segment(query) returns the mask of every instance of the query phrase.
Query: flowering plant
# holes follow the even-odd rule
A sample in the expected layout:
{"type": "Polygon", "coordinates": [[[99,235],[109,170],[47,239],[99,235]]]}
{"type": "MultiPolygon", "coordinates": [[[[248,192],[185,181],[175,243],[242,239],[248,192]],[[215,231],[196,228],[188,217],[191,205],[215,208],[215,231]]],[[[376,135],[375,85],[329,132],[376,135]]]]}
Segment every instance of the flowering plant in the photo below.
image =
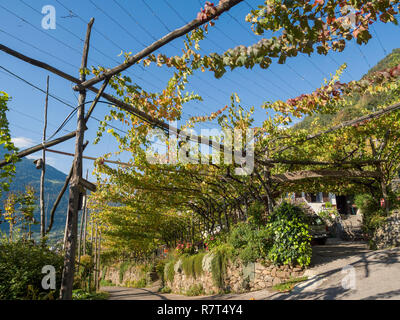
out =
{"type": "Polygon", "coordinates": [[[189,242],[185,242],[186,241],[182,242],[178,242],[178,243],[175,250],[179,254],[193,254],[195,249],[193,245],[189,242]]]}

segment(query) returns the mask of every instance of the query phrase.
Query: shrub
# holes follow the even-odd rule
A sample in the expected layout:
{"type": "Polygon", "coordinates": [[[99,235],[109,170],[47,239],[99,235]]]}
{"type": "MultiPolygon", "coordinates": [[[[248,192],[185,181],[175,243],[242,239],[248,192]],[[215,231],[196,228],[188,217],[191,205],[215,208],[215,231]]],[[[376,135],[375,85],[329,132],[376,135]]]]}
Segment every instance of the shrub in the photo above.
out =
{"type": "Polygon", "coordinates": [[[187,296],[198,296],[204,294],[204,291],[203,286],[200,282],[200,284],[196,284],[192,285],[186,293],[187,296]]]}
{"type": "Polygon", "coordinates": [[[142,288],[146,287],[147,283],[147,282],[146,278],[142,278],[136,281],[127,281],[125,285],[128,287],[137,288],[142,288]]]}
{"type": "Polygon", "coordinates": [[[311,239],[305,215],[300,208],[284,201],[273,213],[270,218],[268,225],[268,227],[273,235],[273,244],[268,254],[269,260],[278,265],[284,264],[306,266],[310,263],[312,251],[311,246],[311,239]]]}
{"type": "Polygon", "coordinates": [[[265,206],[263,203],[259,202],[255,202],[250,205],[250,206],[247,213],[249,217],[254,223],[255,224],[261,226],[264,224],[263,217],[265,213],[265,206]]]}
{"type": "Polygon", "coordinates": [[[172,289],[170,287],[166,286],[164,287],[159,291],[162,293],[163,293],[167,294],[172,292],[172,289]]]}
{"type": "Polygon", "coordinates": [[[254,262],[260,259],[265,259],[272,244],[271,239],[271,235],[268,228],[264,226],[258,226],[254,224],[250,223],[245,223],[243,222],[236,225],[232,230],[229,239],[229,243],[233,246],[235,254],[242,260],[244,264],[248,264],[250,262],[254,262]]]}
{"type": "Polygon", "coordinates": [[[105,287],[110,286],[114,286],[116,285],[109,280],[102,279],[100,282],[100,286],[105,287]]]}
{"type": "Polygon", "coordinates": [[[370,247],[374,247],[374,243],[372,241],[373,235],[378,228],[385,222],[386,212],[380,205],[379,200],[374,197],[373,195],[369,194],[360,194],[355,197],[355,202],[356,206],[360,209],[363,217],[362,231],[366,235],[370,242],[370,247]]]}
{"type": "Polygon", "coordinates": [[[166,261],[164,260],[159,260],[156,265],[155,268],[156,272],[161,280],[164,281],[165,277],[164,279],[164,270],[166,265],[166,261]]]}
{"type": "Polygon", "coordinates": [[[49,297],[49,291],[43,289],[41,283],[44,276],[41,269],[46,265],[50,265],[54,267],[56,271],[56,290],[52,296],[56,298],[58,297],[61,281],[61,275],[63,264],[63,257],[57,253],[53,252],[46,248],[29,243],[20,242],[12,243],[0,243],[0,299],[14,300],[15,299],[38,299],[45,296],[49,297]]]}
{"type": "Polygon", "coordinates": [[[227,242],[227,240],[228,234],[224,231],[220,231],[220,232],[214,235],[209,235],[204,243],[206,247],[206,250],[212,250],[212,249],[221,245],[222,245],[227,242]]]}

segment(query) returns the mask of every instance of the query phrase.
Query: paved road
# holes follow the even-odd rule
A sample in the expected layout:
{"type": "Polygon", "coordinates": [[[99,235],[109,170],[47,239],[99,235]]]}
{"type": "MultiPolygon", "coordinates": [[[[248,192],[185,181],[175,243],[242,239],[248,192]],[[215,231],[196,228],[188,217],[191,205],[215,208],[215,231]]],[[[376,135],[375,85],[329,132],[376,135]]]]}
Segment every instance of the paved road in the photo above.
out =
{"type": "Polygon", "coordinates": [[[190,297],[172,294],[159,294],[155,288],[136,289],[130,288],[108,287],[102,289],[110,293],[110,300],[185,300],[198,299],[247,300],[251,299],[262,300],[323,299],[332,300],[351,299],[400,299],[400,248],[374,251],[368,250],[366,244],[359,242],[353,242],[330,241],[327,245],[314,247],[311,267],[306,272],[310,279],[298,285],[288,294],[278,293],[268,289],[242,294],[232,294],[212,296],[190,297]]]}

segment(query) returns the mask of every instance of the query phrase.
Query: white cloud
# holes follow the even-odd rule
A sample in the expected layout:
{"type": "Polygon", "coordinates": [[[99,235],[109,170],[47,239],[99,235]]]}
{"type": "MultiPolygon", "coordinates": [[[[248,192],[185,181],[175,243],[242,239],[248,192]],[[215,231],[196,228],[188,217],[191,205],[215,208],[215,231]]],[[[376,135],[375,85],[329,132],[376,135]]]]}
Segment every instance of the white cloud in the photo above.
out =
{"type": "Polygon", "coordinates": [[[35,145],[34,141],[29,138],[23,137],[14,137],[16,138],[12,138],[12,141],[16,147],[21,148],[27,148],[32,146],[35,145]]]}

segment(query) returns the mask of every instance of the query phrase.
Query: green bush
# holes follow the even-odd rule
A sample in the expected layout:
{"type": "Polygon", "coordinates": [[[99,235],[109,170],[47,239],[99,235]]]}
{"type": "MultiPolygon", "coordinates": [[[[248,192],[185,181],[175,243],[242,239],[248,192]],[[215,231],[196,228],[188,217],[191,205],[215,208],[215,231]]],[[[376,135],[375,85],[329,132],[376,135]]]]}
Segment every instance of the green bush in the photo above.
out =
{"type": "Polygon", "coordinates": [[[295,265],[306,266],[310,263],[312,254],[311,243],[311,237],[309,233],[309,228],[306,222],[306,217],[301,208],[284,201],[272,214],[270,218],[267,226],[273,235],[273,244],[268,254],[269,260],[278,265],[295,265]]]}
{"type": "Polygon", "coordinates": [[[166,263],[166,260],[159,260],[156,265],[155,268],[155,270],[162,282],[164,282],[165,279],[164,274],[165,267],[166,263]]]}
{"type": "Polygon", "coordinates": [[[137,288],[142,288],[146,287],[147,283],[147,282],[146,278],[142,278],[136,281],[126,281],[125,284],[126,287],[137,288]]]}
{"type": "Polygon", "coordinates": [[[203,286],[200,282],[200,284],[195,284],[191,286],[190,286],[189,290],[185,293],[187,296],[198,296],[204,294],[204,291],[203,286]]]}
{"type": "Polygon", "coordinates": [[[264,224],[263,217],[265,213],[265,206],[263,203],[259,202],[253,202],[248,209],[247,213],[252,222],[257,225],[261,226],[264,224]]]}
{"type": "Polygon", "coordinates": [[[116,285],[109,280],[102,279],[100,282],[100,286],[103,287],[111,286],[115,286],[116,285]]]}
{"type": "Polygon", "coordinates": [[[56,290],[52,296],[58,298],[61,281],[61,275],[63,264],[63,257],[57,253],[53,252],[46,248],[29,243],[18,242],[14,243],[4,242],[0,244],[0,300],[29,299],[38,299],[45,296],[49,297],[49,290],[43,290],[41,283],[43,278],[46,274],[42,274],[42,268],[47,265],[53,266],[56,271],[56,290]]]}
{"type": "Polygon", "coordinates": [[[212,249],[221,245],[222,245],[227,242],[227,239],[229,235],[226,231],[221,231],[217,234],[208,236],[205,242],[206,247],[208,250],[212,250],[212,249]]]}
{"type": "Polygon", "coordinates": [[[246,223],[242,222],[237,224],[232,230],[229,237],[229,243],[233,246],[235,255],[236,255],[242,260],[244,264],[248,264],[250,262],[254,262],[260,259],[265,259],[267,256],[271,246],[272,246],[272,241],[271,235],[269,229],[264,226],[258,226],[254,224],[250,223],[246,223]]]}
{"type": "Polygon", "coordinates": [[[163,293],[167,294],[172,292],[172,289],[170,287],[166,286],[164,287],[159,291],[162,293],[163,293]]]}
{"type": "Polygon", "coordinates": [[[360,209],[363,217],[362,231],[366,235],[370,242],[370,248],[375,246],[372,240],[374,234],[377,228],[379,228],[385,221],[386,213],[385,209],[381,208],[379,201],[379,199],[370,194],[360,194],[355,196],[355,202],[356,206],[360,209]]]}

